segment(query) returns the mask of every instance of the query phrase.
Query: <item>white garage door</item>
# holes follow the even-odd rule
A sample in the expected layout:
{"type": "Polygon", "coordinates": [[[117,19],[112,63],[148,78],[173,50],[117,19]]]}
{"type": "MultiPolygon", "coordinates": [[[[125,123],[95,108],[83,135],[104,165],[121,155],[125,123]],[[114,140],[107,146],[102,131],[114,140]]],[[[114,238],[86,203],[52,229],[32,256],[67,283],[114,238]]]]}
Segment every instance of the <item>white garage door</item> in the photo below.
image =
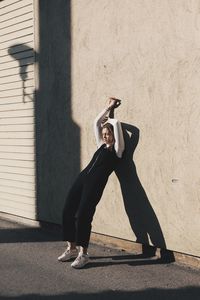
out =
{"type": "Polygon", "coordinates": [[[34,119],[34,89],[35,85],[34,80],[34,35],[33,0],[5,0],[0,2],[0,211],[33,219],[35,219],[36,214],[35,199],[35,174],[34,119]]]}

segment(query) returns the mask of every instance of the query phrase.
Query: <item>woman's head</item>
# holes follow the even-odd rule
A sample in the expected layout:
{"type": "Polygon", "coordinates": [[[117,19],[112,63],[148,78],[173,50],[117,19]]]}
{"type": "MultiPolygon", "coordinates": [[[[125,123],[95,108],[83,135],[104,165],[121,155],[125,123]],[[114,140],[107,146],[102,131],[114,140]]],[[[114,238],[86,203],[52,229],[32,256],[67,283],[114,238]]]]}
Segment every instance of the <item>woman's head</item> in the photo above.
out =
{"type": "Polygon", "coordinates": [[[113,145],[115,141],[114,140],[114,133],[112,124],[108,123],[107,123],[103,125],[102,130],[102,136],[103,142],[107,144],[108,145],[113,145]]]}

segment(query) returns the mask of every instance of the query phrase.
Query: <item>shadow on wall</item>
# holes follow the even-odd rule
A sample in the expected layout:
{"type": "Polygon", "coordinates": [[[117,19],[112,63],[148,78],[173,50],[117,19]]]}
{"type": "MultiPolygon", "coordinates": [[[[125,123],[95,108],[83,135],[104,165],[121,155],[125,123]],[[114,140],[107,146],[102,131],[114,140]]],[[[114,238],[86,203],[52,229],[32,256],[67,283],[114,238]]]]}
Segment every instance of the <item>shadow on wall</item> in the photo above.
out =
{"type": "Polygon", "coordinates": [[[162,231],[157,217],[152,207],[145,191],[139,179],[134,161],[133,160],[133,155],[139,141],[139,129],[133,125],[122,123],[123,130],[125,142],[125,149],[124,156],[115,172],[117,176],[120,183],[124,204],[127,215],[129,219],[130,224],[133,231],[136,236],[136,242],[143,244],[143,254],[147,256],[154,256],[156,251],[156,247],[162,248],[161,253],[161,257],[165,260],[174,261],[174,257],[172,252],[166,250],[166,245],[162,231]],[[155,247],[149,246],[149,238],[154,246],[155,247]]]}
{"type": "Polygon", "coordinates": [[[80,171],[80,132],[79,127],[72,121],[71,102],[71,28],[70,1],[62,0],[43,0],[39,2],[39,43],[40,47],[39,60],[39,89],[36,93],[35,115],[36,119],[36,146],[37,168],[37,199],[38,219],[55,223],[60,223],[63,208],[68,189],[74,178],[80,171]]]}
{"type": "MultiPolygon", "coordinates": [[[[55,1],[51,0],[39,1],[39,53],[34,52],[35,60],[38,64],[39,87],[35,92],[35,99],[28,99],[34,101],[35,113],[35,132],[36,186],[37,194],[36,198],[37,220],[55,223],[61,223],[62,212],[66,196],[69,188],[74,178],[80,171],[80,128],[73,122],[71,114],[71,34],[70,1],[60,0],[55,1]]],[[[20,60],[21,54],[35,51],[24,44],[18,44],[9,48],[8,53],[18,60],[20,69],[19,71],[23,84],[23,99],[27,99],[25,84],[28,79],[27,66],[34,63],[33,58],[27,58],[26,62],[20,60]],[[20,49],[18,54],[16,54],[16,49],[20,49]]]]}
{"type": "Polygon", "coordinates": [[[33,96],[28,93],[26,93],[26,88],[28,85],[29,78],[28,77],[28,66],[34,64],[35,62],[35,58],[37,57],[34,50],[25,44],[16,44],[8,48],[8,54],[18,61],[19,65],[19,73],[22,80],[22,82],[23,96],[22,94],[23,103],[27,102],[26,99],[30,100],[28,101],[32,101],[34,100],[33,96]]]}

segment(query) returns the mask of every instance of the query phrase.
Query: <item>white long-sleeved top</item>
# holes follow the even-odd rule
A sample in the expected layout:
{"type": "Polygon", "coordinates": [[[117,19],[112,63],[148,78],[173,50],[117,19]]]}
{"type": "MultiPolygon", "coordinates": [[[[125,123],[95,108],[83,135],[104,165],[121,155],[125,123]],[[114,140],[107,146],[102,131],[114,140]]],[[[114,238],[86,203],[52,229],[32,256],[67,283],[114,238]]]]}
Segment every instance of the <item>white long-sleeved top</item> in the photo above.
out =
{"type": "MultiPolygon", "coordinates": [[[[117,119],[112,118],[108,118],[108,120],[103,124],[108,123],[113,124],[114,136],[115,141],[114,146],[116,154],[119,158],[121,158],[125,147],[124,139],[121,124],[117,119]]],[[[103,144],[102,135],[102,127],[101,125],[108,113],[108,109],[104,109],[103,111],[98,114],[94,121],[94,131],[97,145],[98,149],[103,144]]]]}

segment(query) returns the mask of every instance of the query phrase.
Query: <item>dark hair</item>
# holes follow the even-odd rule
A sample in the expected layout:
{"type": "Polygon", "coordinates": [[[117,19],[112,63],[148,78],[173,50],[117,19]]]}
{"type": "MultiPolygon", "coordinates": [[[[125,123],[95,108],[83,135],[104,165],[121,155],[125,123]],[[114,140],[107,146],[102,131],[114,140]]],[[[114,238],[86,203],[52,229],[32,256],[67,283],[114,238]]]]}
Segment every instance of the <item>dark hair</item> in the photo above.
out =
{"type": "Polygon", "coordinates": [[[111,135],[114,135],[114,132],[113,125],[109,123],[105,123],[102,127],[102,131],[104,128],[108,129],[109,132],[113,134],[111,135]]]}

